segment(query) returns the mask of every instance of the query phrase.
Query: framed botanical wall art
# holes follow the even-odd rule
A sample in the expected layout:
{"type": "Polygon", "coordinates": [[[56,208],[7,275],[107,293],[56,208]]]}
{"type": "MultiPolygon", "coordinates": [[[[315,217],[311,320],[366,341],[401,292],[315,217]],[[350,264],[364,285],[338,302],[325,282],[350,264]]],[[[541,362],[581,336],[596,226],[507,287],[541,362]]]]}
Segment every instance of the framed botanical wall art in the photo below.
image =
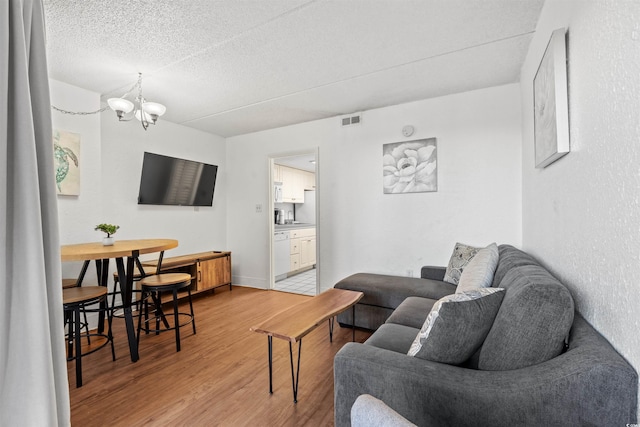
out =
{"type": "Polygon", "coordinates": [[[561,28],[553,32],[533,81],[534,97],[534,130],[535,164],[536,168],[543,168],[570,152],[567,79],[565,29],[561,28]]]}
{"type": "Polygon", "coordinates": [[[437,192],[437,143],[436,138],[424,139],[383,144],[383,193],[390,194],[424,192],[437,192]]]}
{"type": "Polygon", "coordinates": [[[54,130],[53,140],[54,148],[55,175],[57,191],[58,195],[80,195],[80,135],[78,134],[64,131],[54,130]]]}

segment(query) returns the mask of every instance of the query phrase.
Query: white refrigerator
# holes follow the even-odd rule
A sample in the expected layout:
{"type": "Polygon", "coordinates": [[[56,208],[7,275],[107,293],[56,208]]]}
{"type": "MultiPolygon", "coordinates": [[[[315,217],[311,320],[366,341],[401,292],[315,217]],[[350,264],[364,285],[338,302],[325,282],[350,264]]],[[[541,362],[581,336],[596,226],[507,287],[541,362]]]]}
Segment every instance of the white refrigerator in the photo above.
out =
{"type": "Polygon", "coordinates": [[[303,223],[316,224],[316,190],[304,190],[304,203],[296,204],[295,207],[295,221],[303,223]]]}

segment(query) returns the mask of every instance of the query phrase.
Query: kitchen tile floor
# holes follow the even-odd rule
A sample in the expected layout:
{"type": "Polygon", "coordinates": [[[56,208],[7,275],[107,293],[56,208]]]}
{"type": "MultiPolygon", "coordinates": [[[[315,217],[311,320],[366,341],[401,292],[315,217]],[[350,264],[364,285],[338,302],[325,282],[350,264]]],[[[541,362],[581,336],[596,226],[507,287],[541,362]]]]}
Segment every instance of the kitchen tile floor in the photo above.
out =
{"type": "Polygon", "coordinates": [[[312,269],[279,281],[275,283],[274,289],[280,291],[301,294],[315,296],[316,294],[316,268],[312,269]]]}

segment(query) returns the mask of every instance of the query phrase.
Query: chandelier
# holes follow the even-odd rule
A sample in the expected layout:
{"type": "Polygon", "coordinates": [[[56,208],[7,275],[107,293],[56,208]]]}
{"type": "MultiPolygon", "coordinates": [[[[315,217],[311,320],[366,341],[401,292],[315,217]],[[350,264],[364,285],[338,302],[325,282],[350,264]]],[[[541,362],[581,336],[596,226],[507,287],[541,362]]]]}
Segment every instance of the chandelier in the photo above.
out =
{"type": "Polygon", "coordinates": [[[117,98],[109,98],[107,101],[109,107],[116,112],[119,121],[128,121],[133,119],[133,117],[140,121],[145,131],[150,124],[156,124],[157,119],[166,112],[166,107],[159,103],[147,101],[142,94],[142,73],[139,73],[138,80],[130,90],[121,97],[117,98]],[[133,97],[132,92],[137,88],[137,96],[133,97]],[[132,100],[127,99],[129,96],[132,100]]]}

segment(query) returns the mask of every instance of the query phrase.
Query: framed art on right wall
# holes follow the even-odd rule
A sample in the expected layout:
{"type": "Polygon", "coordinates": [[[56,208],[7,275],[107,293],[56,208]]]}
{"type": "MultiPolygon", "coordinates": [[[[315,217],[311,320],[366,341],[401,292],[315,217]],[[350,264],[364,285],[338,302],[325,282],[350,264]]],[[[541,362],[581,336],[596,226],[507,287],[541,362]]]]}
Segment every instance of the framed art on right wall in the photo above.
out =
{"type": "Polygon", "coordinates": [[[535,164],[536,168],[543,168],[570,152],[567,78],[566,53],[566,44],[565,39],[566,29],[562,28],[553,31],[533,81],[534,97],[534,130],[535,164]]]}

